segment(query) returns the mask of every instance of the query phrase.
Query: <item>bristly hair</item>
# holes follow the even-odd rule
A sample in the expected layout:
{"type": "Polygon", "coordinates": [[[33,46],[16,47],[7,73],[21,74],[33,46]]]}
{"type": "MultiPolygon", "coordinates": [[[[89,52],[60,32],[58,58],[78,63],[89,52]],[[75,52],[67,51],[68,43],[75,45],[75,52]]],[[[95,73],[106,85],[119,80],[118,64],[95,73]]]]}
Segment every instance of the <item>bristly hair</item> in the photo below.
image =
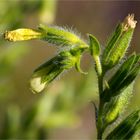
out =
{"type": "MultiPolygon", "coordinates": [[[[48,26],[48,27],[56,29],[63,31],[69,32],[70,33],[74,35],[78,38],[79,38],[79,40],[86,42],[85,38],[84,40],[80,33],[75,29],[77,28],[71,27],[71,28],[67,26],[62,26],[62,27],[55,25],[53,26],[52,25],[48,26]]],[[[55,45],[61,47],[66,47],[68,42],[66,41],[63,42],[62,40],[62,43],[59,43],[55,45]]],[[[49,40],[48,38],[49,43],[54,45],[56,42],[52,40],[49,40]]],[[[72,44],[72,46],[70,45],[67,46],[70,46],[70,48],[73,46],[74,46],[74,44],[72,44]]],[[[75,43],[75,47],[76,45],[75,43]]]]}

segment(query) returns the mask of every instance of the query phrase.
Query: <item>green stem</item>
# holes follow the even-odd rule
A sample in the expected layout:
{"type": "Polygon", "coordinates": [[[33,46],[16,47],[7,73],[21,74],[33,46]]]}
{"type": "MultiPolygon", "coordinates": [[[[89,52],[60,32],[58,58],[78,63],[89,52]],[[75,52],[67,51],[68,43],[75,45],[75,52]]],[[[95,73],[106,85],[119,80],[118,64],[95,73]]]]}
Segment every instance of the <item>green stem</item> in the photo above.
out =
{"type": "Polygon", "coordinates": [[[98,57],[94,57],[95,63],[96,65],[95,66],[98,77],[98,83],[99,97],[99,107],[98,114],[97,127],[97,131],[98,135],[97,133],[97,139],[100,140],[102,139],[102,137],[104,129],[103,130],[102,115],[103,103],[101,99],[101,95],[103,91],[103,82],[104,72],[102,70],[102,66],[100,60],[101,59],[97,56],[98,57]]]}
{"type": "Polygon", "coordinates": [[[102,139],[102,133],[98,131],[97,139],[100,140],[102,139]]]}
{"type": "Polygon", "coordinates": [[[97,128],[98,133],[97,131],[98,134],[97,137],[98,140],[102,139],[103,129],[102,117],[102,113],[103,105],[101,98],[100,98],[103,91],[103,75],[102,75],[98,77],[98,81],[99,93],[99,106],[98,115],[97,128]]]}
{"type": "MultiPolygon", "coordinates": [[[[95,67],[98,77],[98,82],[102,81],[101,80],[100,78],[102,77],[102,67],[99,56],[94,56],[95,63],[95,67]],[[99,81],[99,79],[100,79],[100,80],[99,81]]],[[[101,88],[100,86],[99,90],[101,88]]],[[[99,83],[99,85],[100,85],[100,84],[99,83]]]]}

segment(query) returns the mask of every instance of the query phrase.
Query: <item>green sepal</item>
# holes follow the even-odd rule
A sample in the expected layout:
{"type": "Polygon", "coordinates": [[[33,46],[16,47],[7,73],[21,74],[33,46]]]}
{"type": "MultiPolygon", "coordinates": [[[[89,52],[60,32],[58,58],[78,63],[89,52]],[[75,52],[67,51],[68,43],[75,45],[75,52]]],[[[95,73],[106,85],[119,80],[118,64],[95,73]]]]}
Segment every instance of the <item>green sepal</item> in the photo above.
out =
{"type": "Polygon", "coordinates": [[[89,34],[89,39],[90,41],[89,46],[90,52],[93,57],[99,56],[100,54],[100,46],[99,42],[93,35],[89,34]]]}
{"type": "Polygon", "coordinates": [[[105,103],[103,111],[103,121],[106,125],[110,125],[111,123],[115,122],[119,115],[123,113],[125,110],[129,102],[131,97],[132,97],[133,85],[133,83],[127,87],[119,96],[111,98],[111,100],[109,102],[105,103]]]}
{"type": "Polygon", "coordinates": [[[108,59],[109,56],[113,48],[116,44],[123,31],[122,29],[122,25],[120,24],[118,24],[114,32],[109,40],[105,49],[103,53],[102,60],[103,58],[103,63],[105,63],[106,59],[108,59]]]}
{"type": "Polygon", "coordinates": [[[134,15],[132,14],[133,15],[128,15],[123,22],[118,25],[113,35],[109,41],[103,53],[102,59],[103,71],[105,71],[105,72],[109,69],[110,69],[120,62],[121,60],[124,56],[132,38],[133,33],[136,25],[137,21],[134,20],[134,15]]]}
{"type": "Polygon", "coordinates": [[[77,60],[75,64],[75,66],[76,70],[82,74],[88,74],[88,72],[84,72],[81,68],[80,66],[81,60],[81,55],[79,55],[78,57],[77,55],[77,60]]]}
{"type": "Polygon", "coordinates": [[[128,85],[132,83],[138,74],[140,70],[140,67],[138,63],[140,59],[140,55],[136,55],[134,52],[120,67],[117,71],[111,78],[108,82],[109,88],[110,89],[106,88],[105,89],[102,94],[102,97],[105,102],[110,100],[112,96],[113,97],[118,95],[126,88],[127,88],[128,85]]]}
{"type": "Polygon", "coordinates": [[[103,52],[102,59],[102,63],[104,67],[104,69],[108,69],[108,68],[112,67],[109,63],[108,65],[110,57],[112,52],[113,52],[113,48],[115,48],[115,46],[117,43],[117,42],[122,34],[123,30],[122,24],[118,24],[112,36],[109,40],[105,49],[103,52]]]}
{"type": "Polygon", "coordinates": [[[136,55],[134,52],[121,66],[118,70],[109,81],[110,82],[108,82],[110,86],[112,89],[115,88],[116,88],[116,84],[119,84],[124,78],[125,80],[125,78],[131,70],[135,64],[136,56],[136,55]]]}
{"type": "Polygon", "coordinates": [[[119,91],[124,89],[125,88],[131,83],[135,80],[136,76],[140,73],[140,66],[136,66],[136,67],[132,69],[132,70],[129,74],[124,80],[125,81],[121,81],[123,82],[119,85],[118,89],[119,91]]]}
{"type": "Polygon", "coordinates": [[[76,35],[71,31],[67,29],[61,27],[55,26],[50,26],[42,25],[42,23],[38,28],[40,32],[41,30],[42,35],[41,39],[58,46],[63,46],[61,47],[65,46],[70,47],[77,45],[76,46],[80,45],[79,46],[87,47],[87,45],[80,37],[76,35]]]}
{"type": "Polygon", "coordinates": [[[125,56],[123,55],[127,52],[126,51],[129,46],[133,33],[134,29],[130,29],[127,31],[123,32],[121,36],[119,36],[119,40],[118,38],[117,43],[113,43],[117,45],[115,47],[113,44],[113,47],[110,51],[106,58],[103,57],[103,65],[105,69],[109,69],[113,67],[120,62],[120,60],[125,56]]]}
{"type": "Polygon", "coordinates": [[[124,32],[118,41],[118,45],[117,43],[115,49],[114,47],[109,57],[108,64],[112,66],[110,67],[112,67],[119,63],[122,58],[123,58],[125,54],[127,49],[129,46],[133,33],[134,29],[129,29],[129,30],[124,32]]]}
{"type": "Polygon", "coordinates": [[[100,56],[99,58],[100,54],[100,43],[99,42],[93,35],[89,34],[89,42],[90,40],[89,45],[89,50],[91,54],[91,55],[93,58],[95,62],[95,69],[97,73],[98,76],[101,76],[102,74],[102,68],[100,60],[100,56]]]}
{"type": "Polygon", "coordinates": [[[115,139],[121,140],[128,139],[126,140],[131,140],[135,135],[140,128],[140,110],[136,111],[132,113],[128,116],[114,129],[106,138],[106,140],[117,140],[115,139]]]}

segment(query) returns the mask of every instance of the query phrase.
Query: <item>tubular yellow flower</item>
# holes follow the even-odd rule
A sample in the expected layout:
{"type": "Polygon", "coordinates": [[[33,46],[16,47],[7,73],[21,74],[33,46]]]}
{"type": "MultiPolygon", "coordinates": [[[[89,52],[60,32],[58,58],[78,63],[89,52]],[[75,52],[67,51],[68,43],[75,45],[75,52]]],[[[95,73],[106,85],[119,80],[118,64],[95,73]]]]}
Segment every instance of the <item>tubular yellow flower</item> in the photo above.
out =
{"type": "Polygon", "coordinates": [[[29,40],[39,38],[41,37],[41,33],[34,30],[25,28],[20,28],[22,29],[19,29],[11,31],[6,31],[4,34],[4,38],[9,41],[18,41],[29,40]]]}
{"type": "Polygon", "coordinates": [[[81,38],[70,31],[66,29],[59,27],[55,26],[55,27],[40,25],[38,29],[39,30],[35,30],[26,28],[17,29],[12,31],[6,31],[4,34],[4,38],[9,41],[21,41],[25,40],[38,39],[46,41],[51,44],[63,47],[64,46],[75,46],[79,45],[80,47],[84,47],[88,48],[88,46],[81,38]]]}

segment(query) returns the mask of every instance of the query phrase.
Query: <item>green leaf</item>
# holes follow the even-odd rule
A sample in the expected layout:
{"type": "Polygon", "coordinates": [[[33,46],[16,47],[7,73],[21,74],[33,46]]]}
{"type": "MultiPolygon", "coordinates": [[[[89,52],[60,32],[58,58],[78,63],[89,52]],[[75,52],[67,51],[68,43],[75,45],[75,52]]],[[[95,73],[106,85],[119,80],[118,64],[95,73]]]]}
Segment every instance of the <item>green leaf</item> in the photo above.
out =
{"type": "Polygon", "coordinates": [[[139,110],[132,113],[127,117],[113,130],[106,138],[106,140],[117,140],[115,139],[121,140],[128,139],[126,140],[131,140],[135,135],[140,128],[140,111],[139,110]]]}
{"type": "Polygon", "coordinates": [[[93,35],[89,34],[90,43],[89,47],[90,45],[90,51],[92,56],[95,57],[100,55],[100,46],[99,42],[93,35]]]}
{"type": "Polygon", "coordinates": [[[140,70],[140,66],[139,68],[138,63],[140,59],[140,55],[136,55],[134,52],[120,67],[117,71],[111,78],[108,83],[109,87],[104,90],[102,94],[104,101],[109,101],[111,97],[117,96],[119,94],[126,88],[127,88],[127,85],[128,87],[130,83],[131,84],[138,74],[140,70]]]}
{"type": "Polygon", "coordinates": [[[132,70],[124,80],[125,81],[121,81],[123,82],[119,85],[118,90],[119,91],[125,89],[128,85],[134,81],[136,77],[140,72],[140,66],[137,66],[132,69],[132,70]]]}
{"type": "Polygon", "coordinates": [[[100,54],[100,46],[99,42],[93,35],[89,34],[89,38],[90,42],[89,44],[89,48],[91,55],[93,58],[95,62],[95,68],[98,75],[99,76],[101,76],[102,72],[102,68],[99,56],[100,54]]]}
{"type": "Polygon", "coordinates": [[[126,77],[134,66],[135,65],[136,55],[135,53],[131,55],[121,66],[118,70],[109,81],[109,83],[108,81],[109,85],[112,89],[116,88],[117,85],[122,82],[122,80],[126,78],[126,77]]]}

